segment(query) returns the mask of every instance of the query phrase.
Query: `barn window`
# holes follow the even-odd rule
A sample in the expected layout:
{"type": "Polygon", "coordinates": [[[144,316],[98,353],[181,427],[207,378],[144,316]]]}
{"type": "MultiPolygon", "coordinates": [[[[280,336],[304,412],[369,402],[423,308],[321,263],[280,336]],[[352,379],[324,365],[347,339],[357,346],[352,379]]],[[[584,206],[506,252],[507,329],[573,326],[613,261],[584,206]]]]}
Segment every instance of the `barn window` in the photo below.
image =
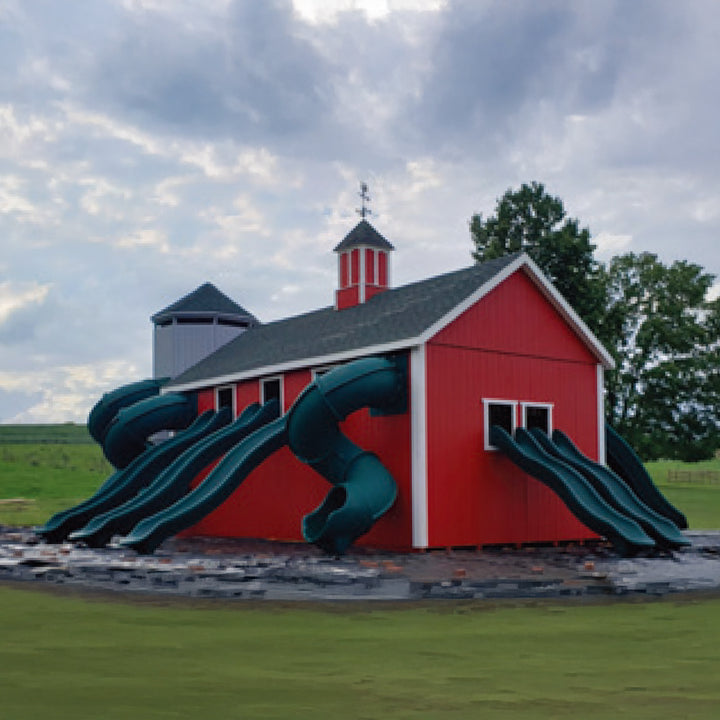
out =
{"type": "Polygon", "coordinates": [[[225,387],[221,387],[216,390],[216,409],[219,410],[225,407],[230,407],[234,418],[235,412],[235,405],[234,401],[235,395],[233,386],[227,386],[225,387]]]}
{"type": "Polygon", "coordinates": [[[273,377],[271,378],[266,378],[261,380],[261,390],[260,395],[262,404],[264,404],[270,400],[277,398],[280,405],[280,412],[283,413],[283,402],[282,381],[282,377],[273,377]]]}
{"type": "Polygon", "coordinates": [[[515,401],[490,399],[483,399],[484,413],[484,448],[487,450],[496,450],[495,446],[491,445],[489,438],[490,432],[490,428],[494,425],[499,426],[511,435],[513,435],[515,428],[515,401]]]}
{"type": "Polygon", "coordinates": [[[535,428],[537,428],[550,435],[552,431],[552,405],[545,403],[541,404],[529,403],[522,403],[522,423],[525,428],[529,430],[535,428]]]}

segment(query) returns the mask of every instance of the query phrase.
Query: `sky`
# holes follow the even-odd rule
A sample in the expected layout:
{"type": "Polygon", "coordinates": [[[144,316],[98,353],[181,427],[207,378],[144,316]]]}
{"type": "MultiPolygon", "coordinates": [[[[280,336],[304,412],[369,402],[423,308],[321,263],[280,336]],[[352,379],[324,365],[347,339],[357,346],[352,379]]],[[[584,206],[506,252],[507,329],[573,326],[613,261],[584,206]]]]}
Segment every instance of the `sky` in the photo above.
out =
{"type": "Polygon", "coordinates": [[[491,214],[504,191],[535,180],[562,199],[568,214],[590,229],[600,261],[625,252],[654,252],[666,263],[685,259],[720,277],[720,3],[712,0],[217,0],[1,0],[0,5],[0,423],[84,422],[101,393],[152,374],[152,315],[208,280],[264,322],[331,305],[336,281],[334,247],[357,222],[359,182],[369,183],[374,226],[394,244],[393,284],[400,285],[472,264],[468,222],[473,213],[491,214]]]}

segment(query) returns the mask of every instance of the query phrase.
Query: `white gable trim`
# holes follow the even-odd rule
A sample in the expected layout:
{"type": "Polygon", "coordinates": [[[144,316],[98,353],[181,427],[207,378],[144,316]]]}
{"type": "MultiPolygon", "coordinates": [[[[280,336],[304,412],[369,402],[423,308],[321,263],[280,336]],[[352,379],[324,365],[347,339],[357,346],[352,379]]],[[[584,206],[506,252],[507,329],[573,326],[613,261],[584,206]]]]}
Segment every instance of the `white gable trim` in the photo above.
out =
{"type": "Polygon", "coordinates": [[[518,270],[523,271],[571,327],[604,367],[612,369],[615,365],[612,358],[592,332],[527,254],[523,253],[503,270],[497,274],[425,331],[417,340],[418,344],[425,343],[483,298],[518,270]]]}

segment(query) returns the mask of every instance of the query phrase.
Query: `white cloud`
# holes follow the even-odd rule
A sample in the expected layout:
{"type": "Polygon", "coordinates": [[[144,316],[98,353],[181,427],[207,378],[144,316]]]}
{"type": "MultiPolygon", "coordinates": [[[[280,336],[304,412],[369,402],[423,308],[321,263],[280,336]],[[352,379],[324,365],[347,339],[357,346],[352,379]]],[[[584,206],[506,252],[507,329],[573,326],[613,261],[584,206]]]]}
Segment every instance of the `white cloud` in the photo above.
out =
{"type": "Polygon", "coordinates": [[[157,250],[162,253],[169,253],[171,248],[168,242],[167,236],[164,232],[153,229],[141,229],[122,236],[111,243],[117,247],[125,249],[152,248],[157,250]]]}
{"type": "Polygon", "coordinates": [[[34,282],[30,283],[17,283],[5,281],[0,284],[0,324],[5,323],[12,314],[29,306],[38,305],[42,305],[45,301],[48,295],[50,289],[50,285],[43,285],[34,282]]]}

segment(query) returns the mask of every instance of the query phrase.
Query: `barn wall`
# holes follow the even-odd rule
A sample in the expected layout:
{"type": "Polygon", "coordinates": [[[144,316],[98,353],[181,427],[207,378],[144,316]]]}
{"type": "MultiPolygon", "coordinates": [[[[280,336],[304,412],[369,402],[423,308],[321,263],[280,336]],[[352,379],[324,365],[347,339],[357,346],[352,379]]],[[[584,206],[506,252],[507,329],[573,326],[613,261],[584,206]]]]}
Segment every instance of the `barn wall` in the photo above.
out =
{"type": "MultiPolygon", "coordinates": [[[[307,466],[296,459],[288,448],[283,448],[254,470],[226,502],[184,534],[226,537],[257,537],[301,542],[301,518],[320,504],[331,487],[327,481],[307,466]]],[[[362,409],[349,417],[342,425],[342,430],[361,447],[377,454],[398,483],[399,493],[395,504],[370,532],[355,544],[361,545],[406,548],[411,544],[410,475],[410,413],[397,416],[371,417],[368,409],[362,409]]],[[[311,379],[310,370],[300,370],[284,375],[284,411],[288,409],[311,379]]],[[[259,380],[238,383],[236,392],[238,413],[250,403],[259,400],[259,380]]],[[[214,402],[214,390],[209,389],[200,393],[202,407],[214,402]]]]}
{"type": "Polygon", "coordinates": [[[467,545],[565,540],[594,537],[593,533],[575,519],[558,498],[540,482],[526,475],[499,452],[483,450],[483,397],[517,401],[517,419],[520,423],[520,402],[552,403],[552,425],[568,433],[584,453],[597,458],[597,361],[523,273],[514,274],[436,336],[427,346],[428,518],[430,546],[467,545]]]}

